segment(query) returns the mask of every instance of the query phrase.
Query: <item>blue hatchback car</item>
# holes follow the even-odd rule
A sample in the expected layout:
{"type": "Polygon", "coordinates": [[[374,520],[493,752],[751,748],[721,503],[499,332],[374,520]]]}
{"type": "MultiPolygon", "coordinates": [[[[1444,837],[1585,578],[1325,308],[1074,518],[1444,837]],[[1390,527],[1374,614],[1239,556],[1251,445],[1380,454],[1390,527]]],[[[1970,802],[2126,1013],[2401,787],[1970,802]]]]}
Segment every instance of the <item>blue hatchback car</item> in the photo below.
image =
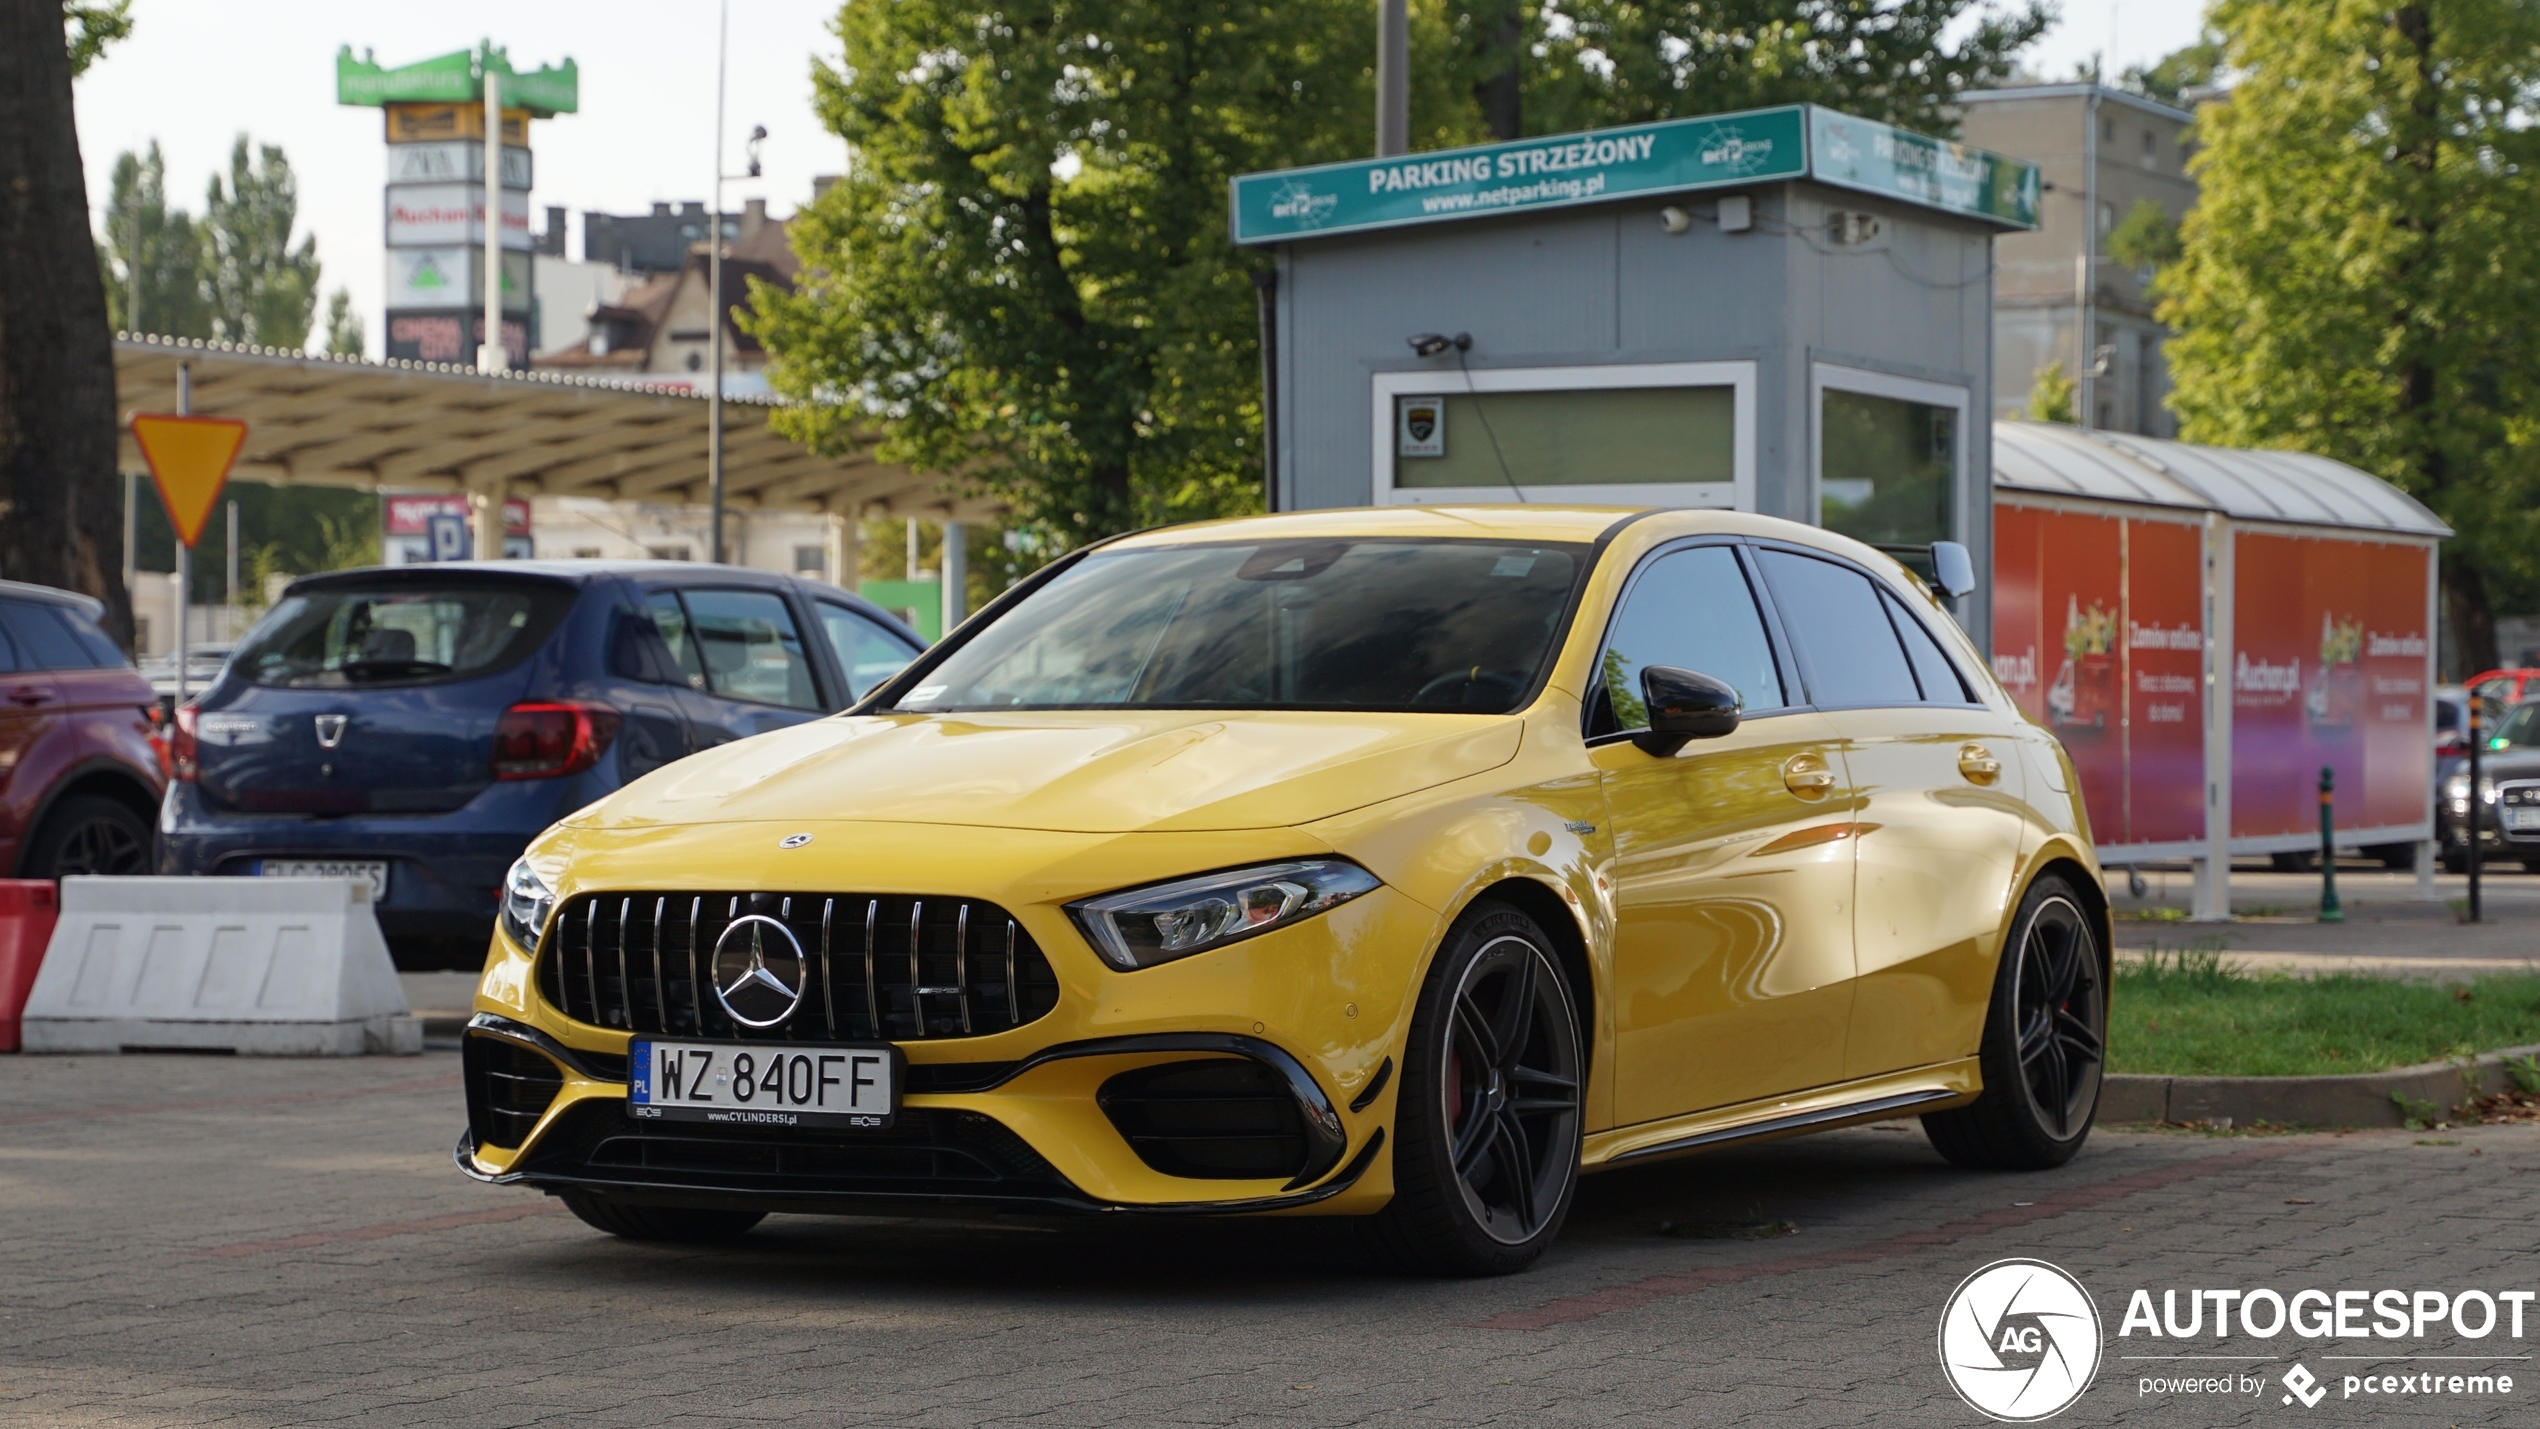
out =
{"type": "Polygon", "coordinates": [[[430,564],[301,577],[242,641],[215,685],[178,714],[173,777],[159,819],[159,869],[169,874],[368,877],[381,926],[401,969],[472,968],[482,963],[504,873],[534,835],[577,808],[688,753],[844,709],[918,653],[921,640],[877,606],[830,586],[731,566],[576,561],[430,564]]]}

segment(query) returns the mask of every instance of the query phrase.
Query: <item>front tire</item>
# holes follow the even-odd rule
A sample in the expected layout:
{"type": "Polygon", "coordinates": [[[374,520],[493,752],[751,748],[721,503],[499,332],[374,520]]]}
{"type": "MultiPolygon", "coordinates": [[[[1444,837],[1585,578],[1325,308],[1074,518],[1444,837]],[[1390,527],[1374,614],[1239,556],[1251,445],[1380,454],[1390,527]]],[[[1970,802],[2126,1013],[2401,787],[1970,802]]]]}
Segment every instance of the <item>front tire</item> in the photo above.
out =
{"type": "Polygon", "coordinates": [[[575,1216],[594,1228],[627,1240],[664,1243],[703,1244],[739,1239],[763,1219],[765,1213],[678,1208],[624,1204],[574,1191],[565,1191],[559,1197],[575,1216]]]}
{"type": "Polygon", "coordinates": [[[1507,1274],[1529,1266],[1559,1233],[1578,1180],[1585,1067],[1578,1019],[1552,941],[1530,917],[1502,903],[1484,902],[1472,909],[1449,936],[1424,985],[1408,1040],[1395,1120],[1394,1197],[1365,1227],[1372,1249],[1399,1266],[1425,1274],[1460,1276],[1507,1274]]]}
{"type": "Polygon", "coordinates": [[[1982,1169],[2037,1170],[2063,1165],[2079,1151],[2093,1123],[2104,1065],[2107,1021],[2106,966],[2094,921],[2078,888],[2062,874],[2049,874],[2035,881],[2024,898],[1999,967],[1979,1057],[1984,1090],[1975,1103],[1921,1118],[1933,1147],[1954,1164],[1982,1169]]]}

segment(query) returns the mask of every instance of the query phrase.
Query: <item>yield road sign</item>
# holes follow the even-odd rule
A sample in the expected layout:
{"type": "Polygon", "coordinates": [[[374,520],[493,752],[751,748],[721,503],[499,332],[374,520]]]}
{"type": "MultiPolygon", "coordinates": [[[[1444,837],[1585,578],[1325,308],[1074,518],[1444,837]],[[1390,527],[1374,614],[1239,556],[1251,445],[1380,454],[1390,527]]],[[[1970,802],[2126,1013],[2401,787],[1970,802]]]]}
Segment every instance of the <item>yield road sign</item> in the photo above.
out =
{"type": "Polygon", "coordinates": [[[233,419],[137,413],[131,420],[132,429],[178,537],[187,548],[197,545],[247,434],[247,423],[233,419]]]}

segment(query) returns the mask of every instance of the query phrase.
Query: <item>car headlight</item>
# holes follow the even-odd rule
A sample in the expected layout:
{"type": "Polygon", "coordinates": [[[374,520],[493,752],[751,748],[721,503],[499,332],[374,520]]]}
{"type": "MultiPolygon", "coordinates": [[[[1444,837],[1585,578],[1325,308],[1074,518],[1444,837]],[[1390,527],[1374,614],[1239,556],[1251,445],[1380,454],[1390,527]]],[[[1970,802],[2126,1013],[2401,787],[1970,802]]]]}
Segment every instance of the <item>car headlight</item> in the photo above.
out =
{"type": "Polygon", "coordinates": [[[1136,970],[1214,949],[1309,918],[1381,886],[1379,880],[1358,865],[1340,860],[1300,860],[1226,871],[1105,895],[1068,905],[1071,914],[1106,961],[1123,970],[1136,970]]]}
{"type": "Polygon", "coordinates": [[[521,948],[535,952],[544,927],[555,906],[555,894],[524,856],[511,867],[505,879],[501,903],[500,920],[503,931],[521,948]]]}

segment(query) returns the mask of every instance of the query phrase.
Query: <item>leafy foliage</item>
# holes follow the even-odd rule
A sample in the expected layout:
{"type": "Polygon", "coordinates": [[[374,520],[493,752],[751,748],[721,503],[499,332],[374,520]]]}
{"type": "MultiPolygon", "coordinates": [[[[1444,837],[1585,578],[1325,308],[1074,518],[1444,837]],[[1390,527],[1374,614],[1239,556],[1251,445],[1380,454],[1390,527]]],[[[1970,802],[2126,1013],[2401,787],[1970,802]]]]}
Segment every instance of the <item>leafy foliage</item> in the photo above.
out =
{"type": "Polygon", "coordinates": [[[2054,360],[2039,368],[2034,375],[2026,413],[2027,420],[2071,424],[2076,421],[2077,381],[2068,375],[2061,360],[2054,360]]]}
{"type": "Polygon", "coordinates": [[[2177,227],[2164,206],[2153,199],[2138,200],[2109,233],[2106,242],[2110,255],[2123,265],[2140,270],[2157,270],[2175,261],[2181,253],[2177,227]]]}
{"type": "Polygon", "coordinates": [[[1254,262],[1226,240],[1224,186],[1236,172],[1342,157],[1356,148],[1359,123],[1340,132],[1333,116],[1364,111],[1370,29],[1356,4],[1058,0],[992,9],[950,0],[842,8],[843,64],[815,72],[823,117],[852,146],[854,169],[795,221],[791,234],[807,268],[791,295],[758,289],[754,327],[772,348],[774,385],[811,403],[779,414],[791,435],[834,450],[880,427],[883,455],[990,488],[1067,545],[1132,526],[1247,509],[1260,482],[1254,262]]]}
{"type": "Polygon", "coordinates": [[[289,236],[296,225],[296,180],[279,146],[259,145],[256,164],[249,163],[250,141],[242,133],[233,148],[229,179],[211,178],[202,219],[167,204],[164,160],[155,141],[142,156],[124,152],[114,167],[99,254],[111,320],[117,329],[296,348],[306,343],[314,314],[320,268],[312,235],[292,247],[289,236]]]}
{"type": "Polygon", "coordinates": [[[2372,471],[2426,502],[2461,534],[2443,547],[2442,580],[2452,642],[2446,666],[2479,668],[2493,649],[2492,607],[2502,598],[2525,604],[2540,593],[2540,429],[2540,255],[2522,234],[2540,196],[2540,132],[2526,123],[2528,98],[2540,84],[2540,10],[2505,0],[2419,0],[2393,8],[2371,0],[2222,0],[2210,18],[2228,40],[2224,60],[2241,78],[2228,103],[2205,106],[2199,116],[2201,200],[2183,224],[2183,255],[2164,277],[2161,316],[2180,333],[2168,351],[2177,384],[2171,402],[2190,441],[2310,450],[2372,471]]]}
{"type": "Polygon", "coordinates": [[[201,229],[185,211],[167,206],[164,160],[156,141],[141,155],[121,153],[112,171],[100,258],[111,324],[120,330],[199,338],[215,336],[210,304],[203,289],[204,245],[201,229]]]}
{"type": "Polygon", "coordinates": [[[1807,101],[1936,134],[1955,132],[1948,110],[1960,93],[2008,77],[2015,53],[2044,33],[2055,13],[2041,0],[2013,8],[1977,10],[1968,0],[1899,0],[1875,5],[1848,0],[1562,0],[1541,9],[1526,119],[1530,131],[1543,133],[1807,101]]]}
{"type": "Polygon", "coordinates": [[[2120,75],[2120,86],[2165,104],[2183,108],[2190,104],[2186,91],[2214,83],[2222,68],[2223,40],[2220,34],[2209,28],[2194,42],[2174,52],[2149,67],[2129,67],[2120,75]]]}
{"type": "Polygon", "coordinates": [[[361,316],[352,310],[350,293],[340,286],[330,295],[325,322],[327,336],[326,351],[329,355],[359,357],[364,353],[366,336],[361,316]]]}
{"type": "Polygon", "coordinates": [[[218,335],[230,341],[296,349],[306,343],[314,310],[320,270],[312,234],[294,248],[290,240],[296,221],[296,180],[280,146],[260,145],[255,165],[250,164],[250,141],[243,133],[234,141],[227,189],[215,175],[206,196],[204,269],[218,335]]]}
{"type": "MultiPolygon", "coordinates": [[[[283,486],[233,479],[224,490],[223,501],[235,501],[240,508],[241,605],[261,608],[264,577],[273,573],[305,574],[379,563],[381,556],[381,521],[378,495],[372,492],[315,486],[283,486]]],[[[135,540],[136,569],[161,572],[174,570],[175,539],[153,484],[145,477],[136,483],[135,540]]],[[[222,601],[228,560],[226,514],[216,511],[193,555],[190,599],[200,604],[222,601]]]]}
{"type": "Polygon", "coordinates": [[[78,0],[71,0],[63,6],[66,29],[66,43],[72,75],[76,77],[83,73],[100,57],[108,46],[129,36],[134,24],[130,14],[131,0],[109,0],[105,3],[82,3],[78,0]]]}

